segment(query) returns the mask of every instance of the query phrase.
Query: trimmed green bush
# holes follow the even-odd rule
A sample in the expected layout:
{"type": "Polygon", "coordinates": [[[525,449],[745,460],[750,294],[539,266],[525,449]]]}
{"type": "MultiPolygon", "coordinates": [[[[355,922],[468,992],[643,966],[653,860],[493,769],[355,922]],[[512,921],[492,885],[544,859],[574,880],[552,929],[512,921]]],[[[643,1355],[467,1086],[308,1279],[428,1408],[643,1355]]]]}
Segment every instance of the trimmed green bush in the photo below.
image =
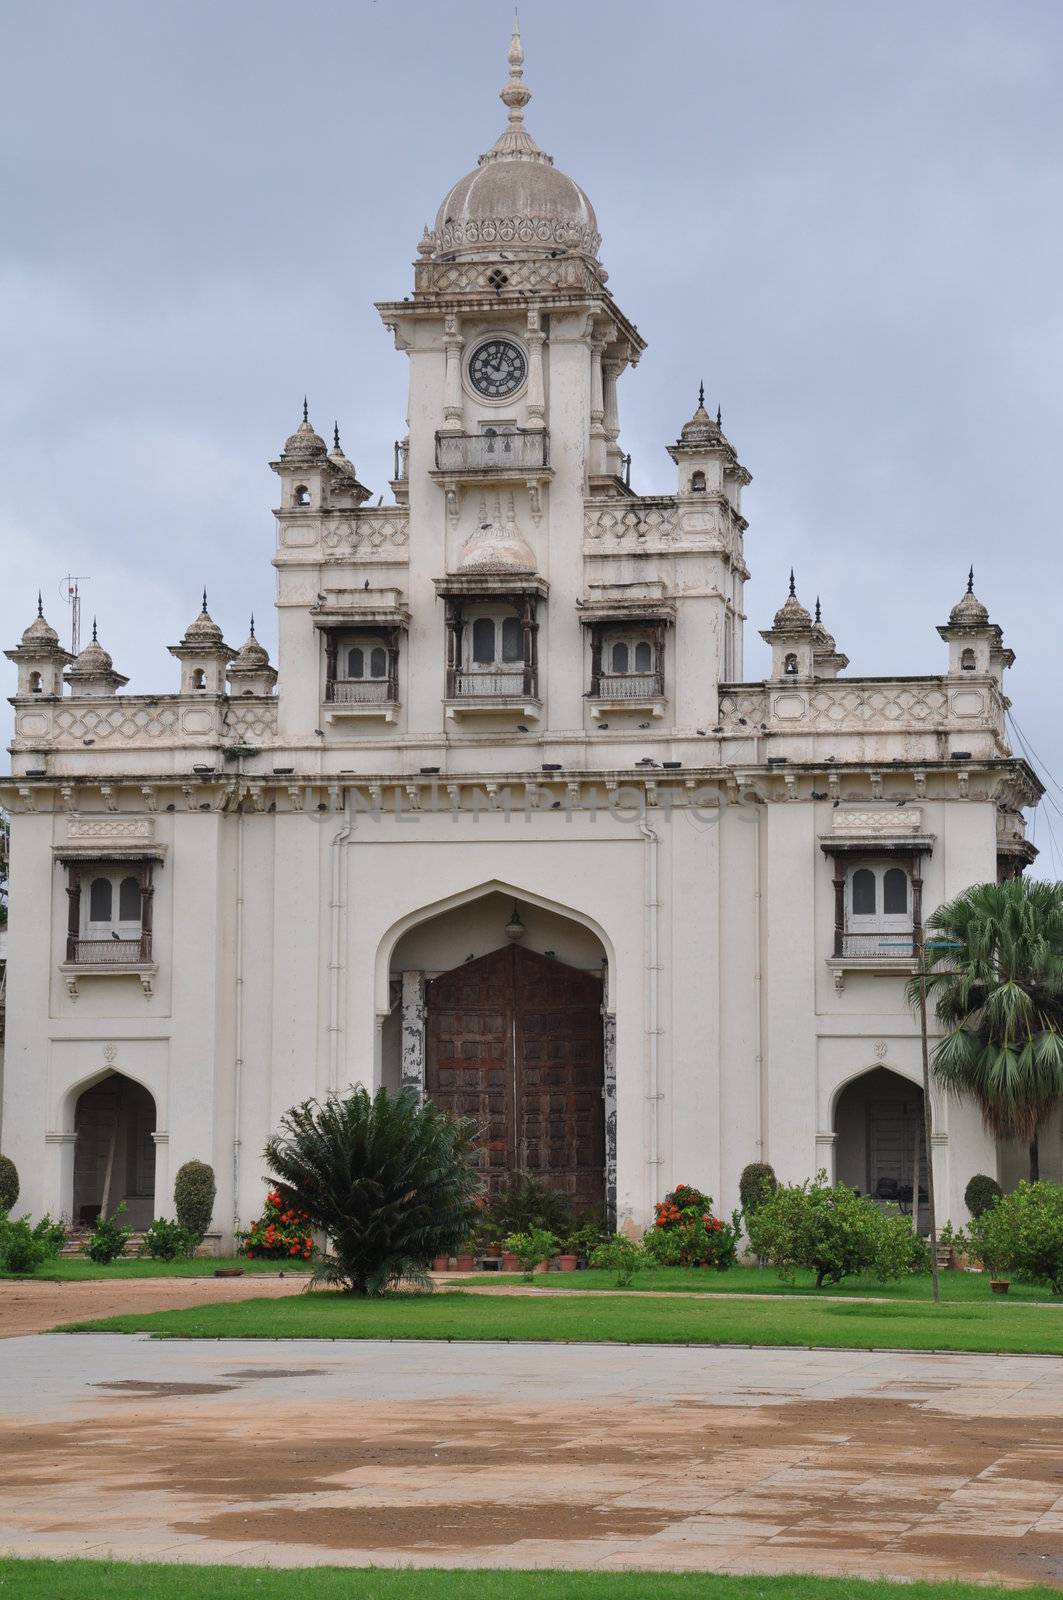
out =
{"type": "Polygon", "coordinates": [[[128,1241],[134,1230],[118,1220],[127,1211],[124,1199],[110,1219],[105,1218],[102,1214],[98,1217],[88,1243],[87,1252],[91,1260],[98,1264],[108,1264],[124,1255],[128,1241]]]}
{"type": "Polygon", "coordinates": [[[973,1245],[991,1272],[1010,1272],[1022,1280],[1049,1285],[1054,1294],[1063,1295],[1063,1186],[1042,1180],[1034,1183],[1022,1181],[1014,1192],[1003,1196],[974,1219],[970,1229],[973,1245]]]}
{"type": "Polygon", "coordinates": [[[821,1170],[814,1181],[780,1187],[748,1220],[747,1227],[753,1250],[786,1277],[801,1267],[816,1273],[816,1287],[841,1281],[844,1277],[870,1270],[882,1278],[895,1278],[920,1268],[926,1254],[914,1237],[910,1219],[876,1204],[869,1196],[857,1194],[845,1184],[829,1185],[826,1172],[821,1170]]]}
{"type": "Polygon", "coordinates": [[[163,1218],[155,1218],[145,1234],[141,1253],[154,1259],[169,1260],[193,1257],[201,1237],[183,1227],[180,1223],[163,1218]]]}
{"type": "Polygon", "coordinates": [[[507,1236],[502,1247],[516,1256],[525,1282],[531,1282],[536,1268],[555,1254],[558,1248],[558,1240],[555,1234],[545,1229],[534,1228],[525,1232],[519,1232],[507,1236]]]}
{"type": "Polygon", "coordinates": [[[778,1180],[771,1165],[763,1162],[755,1162],[746,1165],[741,1174],[739,1187],[741,1208],[746,1218],[753,1215],[758,1208],[775,1193],[778,1187],[778,1180]]]}
{"type": "Polygon", "coordinates": [[[973,1218],[979,1218],[1002,1196],[1003,1190],[996,1180],[986,1174],[977,1174],[969,1180],[964,1197],[965,1203],[973,1218]]]}
{"type": "Polygon", "coordinates": [[[590,1258],[592,1267],[607,1269],[615,1273],[616,1287],[629,1287],[638,1269],[654,1265],[643,1245],[618,1232],[598,1246],[590,1258]]]}
{"type": "Polygon", "coordinates": [[[0,1155],[0,1212],[10,1212],[16,1204],[20,1190],[20,1186],[18,1172],[14,1162],[8,1156],[0,1155]]]}
{"type": "Polygon", "coordinates": [[[189,1233],[195,1235],[197,1244],[202,1241],[210,1227],[216,1194],[216,1184],[212,1166],[195,1158],[183,1164],[175,1176],[174,1195],[177,1223],[189,1233]]]}

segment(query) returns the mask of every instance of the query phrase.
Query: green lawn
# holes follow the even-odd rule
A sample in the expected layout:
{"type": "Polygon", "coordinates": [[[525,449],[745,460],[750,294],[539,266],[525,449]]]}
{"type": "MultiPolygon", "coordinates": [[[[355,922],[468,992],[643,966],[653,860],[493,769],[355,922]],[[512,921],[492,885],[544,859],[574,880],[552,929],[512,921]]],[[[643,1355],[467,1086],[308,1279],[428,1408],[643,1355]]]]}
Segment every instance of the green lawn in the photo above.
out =
{"type": "Polygon", "coordinates": [[[0,1558],[0,1595],[20,1600],[290,1600],[291,1595],[306,1592],[318,1600],[1002,1600],[1019,1593],[1027,1600],[1058,1600],[1059,1590],[1038,1586],[1018,1590],[964,1583],[904,1583],[796,1576],[734,1577],[709,1574],[528,1572],[311,1568],[280,1570],[218,1566],[184,1566],[80,1561],[25,1561],[0,1558]]]}
{"type": "Polygon", "coordinates": [[[240,1257],[218,1259],[208,1258],[180,1259],[168,1261],[128,1256],[107,1265],[100,1265],[83,1258],[63,1258],[46,1262],[32,1274],[18,1275],[0,1271],[0,1279],[59,1281],[101,1280],[170,1277],[212,1277],[216,1269],[238,1267],[249,1275],[310,1272],[310,1264],[302,1261],[289,1263],[240,1257]]]}
{"type": "Polygon", "coordinates": [[[695,1298],[569,1295],[547,1296],[483,1296],[454,1291],[391,1295],[375,1300],[355,1300],[326,1290],[277,1299],[250,1299],[189,1309],[117,1316],[65,1326],[61,1331],[145,1332],[173,1337],[412,1339],[786,1345],[1063,1354],[1063,1317],[1058,1307],[1013,1306],[1001,1301],[941,1305],[899,1300],[888,1303],[792,1300],[695,1298]]]}
{"type": "MultiPolygon", "coordinates": [[[[682,1268],[662,1268],[638,1272],[631,1287],[638,1291],[764,1294],[826,1298],[857,1295],[911,1301],[931,1301],[932,1288],[929,1274],[912,1275],[898,1280],[881,1280],[863,1274],[845,1279],[839,1284],[816,1289],[814,1273],[797,1271],[792,1282],[785,1282],[775,1269],[739,1266],[723,1271],[682,1268]]],[[[988,1274],[949,1270],[940,1274],[942,1300],[952,1302],[995,1302],[988,1274]]],[[[615,1287],[615,1274],[605,1270],[592,1269],[568,1273],[552,1272],[534,1275],[532,1286],[553,1290],[601,1290],[615,1287]]],[[[1012,1282],[1007,1301],[1054,1304],[1063,1312],[1063,1299],[1046,1288],[1012,1282]]],[[[446,1287],[462,1288],[470,1285],[511,1284],[522,1282],[519,1274],[478,1273],[474,1276],[449,1278],[446,1287]]]]}

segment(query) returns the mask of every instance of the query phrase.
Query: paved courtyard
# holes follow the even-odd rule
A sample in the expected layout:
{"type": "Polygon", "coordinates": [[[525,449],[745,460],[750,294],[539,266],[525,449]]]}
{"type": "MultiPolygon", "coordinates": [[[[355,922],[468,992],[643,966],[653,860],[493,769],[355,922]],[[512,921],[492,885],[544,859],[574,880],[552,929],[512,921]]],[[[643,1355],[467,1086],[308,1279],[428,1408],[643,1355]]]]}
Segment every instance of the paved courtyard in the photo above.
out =
{"type": "Polygon", "coordinates": [[[255,1563],[702,1569],[977,1577],[1063,1584],[1063,1361],[1051,1358],[824,1351],[300,1341],[154,1342],[143,1336],[41,1335],[5,1341],[0,1386],[0,1548],[16,1553],[255,1563]]]}

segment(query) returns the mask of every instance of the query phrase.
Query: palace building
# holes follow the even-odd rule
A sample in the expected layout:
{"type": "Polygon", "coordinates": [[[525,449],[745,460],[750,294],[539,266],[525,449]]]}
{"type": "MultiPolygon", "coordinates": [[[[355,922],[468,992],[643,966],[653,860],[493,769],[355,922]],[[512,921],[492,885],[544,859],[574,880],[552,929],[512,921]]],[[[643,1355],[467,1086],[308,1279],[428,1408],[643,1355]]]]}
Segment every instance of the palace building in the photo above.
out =
{"type": "MultiPolygon", "coordinates": [[[[192,1156],[211,1162],[219,1180],[215,1228],[224,1238],[261,1209],[265,1140],[292,1103],[357,1083],[410,1088],[479,1121],[486,1182],[529,1171],[624,1225],[642,1225],[675,1181],[696,1183],[731,1208],[746,1163],[765,1159],[788,1181],[825,1170],[869,1193],[910,1203],[922,1136],[920,1035],[904,994],[928,911],[973,883],[1021,872],[1034,856],[1022,819],[1041,785],[1006,740],[1004,674],[1014,658],[969,580],[942,625],[941,675],[854,678],[818,607],[782,576],[766,681],[744,677],[746,466],[705,398],[678,427],[660,494],[633,494],[620,425],[620,384],[645,345],[609,290],[593,204],[527,131],[522,42],[513,32],[502,134],[446,195],[416,248],[412,285],[377,309],[409,372],[408,418],[386,504],[362,484],[335,431],[329,442],[304,413],[274,463],[277,666],[253,634],[237,649],[204,607],[172,646],[171,684],[132,694],[97,634],[75,659],[40,612],[8,655],[17,674],[12,776],[0,781],[0,802],[13,813],[2,1145],[22,1174],[22,1206],[86,1221],[125,1197],[134,1224],[173,1213],[172,1174],[192,1156]]],[[[973,1105],[935,1101],[933,1151],[941,1217],[965,1218],[963,1190],[974,1172],[1020,1177],[1026,1152],[992,1144],[973,1105]]],[[[1058,1117],[1043,1138],[1043,1171],[1061,1177],[1058,1117]]]]}

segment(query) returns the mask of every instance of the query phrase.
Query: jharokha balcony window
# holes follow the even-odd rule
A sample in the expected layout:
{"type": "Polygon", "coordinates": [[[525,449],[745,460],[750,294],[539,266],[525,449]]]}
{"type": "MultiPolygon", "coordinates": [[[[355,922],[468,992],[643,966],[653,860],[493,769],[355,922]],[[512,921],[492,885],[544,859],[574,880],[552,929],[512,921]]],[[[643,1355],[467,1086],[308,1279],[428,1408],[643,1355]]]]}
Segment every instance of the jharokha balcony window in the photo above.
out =
{"type": "Polygon", "coordinates": [[[156,863],[152,858],[109,858],[96,860],[79,858],[66,860],[68,912],[64,962],[61,967],[72,996],[76,997],[78,976],[134,974],[139,977],[146,994],[151,994],[151,976],[156,970],[153,958],[153,870],[156,863]]]}
{"type": "Polygon", "coordinates": [[[639,611],[632,610],[629,603],[613,607],[592,603],[581,607],[581,620],[590,632],[590,683],[586,697],[590,703],[592,716],[596,717],[604,711],[648,711],[654,716],[663,716],[666,704],[665,675],[665,631],[674,619],[674,610],[668,603],[648,604],[639,611]]]}
{"type": "Polygon", "coordinates": [[[449,716],[473,716],[480,712],[511,711],[534,719],[540,713],[537,604],[547,591],[544,581],[533,576],[484,574],[436,580],[437,593],[444,599],[446,636],[445,693],[449,716]]]}
{"type": "Polygon", "coordinates": [[[922,949],[922,862],[933,842],[927,837],[894,841],[820,839],[821,847],[832,861],[834,898],[834,937],[828,963],[834,970],[835,984],[841,990],[846,970],[901,974],[914,970],[922,949]]]}
{"type": "Polygon", "coordinates": [[[374,624],[358,630],[331,627],[325,631],[325,674],[324,697],[329,709],[330,720],[358,716],[378,716],[390,721],[394,719],[399,703],[399,664],[402,627],[374,624]]]}

